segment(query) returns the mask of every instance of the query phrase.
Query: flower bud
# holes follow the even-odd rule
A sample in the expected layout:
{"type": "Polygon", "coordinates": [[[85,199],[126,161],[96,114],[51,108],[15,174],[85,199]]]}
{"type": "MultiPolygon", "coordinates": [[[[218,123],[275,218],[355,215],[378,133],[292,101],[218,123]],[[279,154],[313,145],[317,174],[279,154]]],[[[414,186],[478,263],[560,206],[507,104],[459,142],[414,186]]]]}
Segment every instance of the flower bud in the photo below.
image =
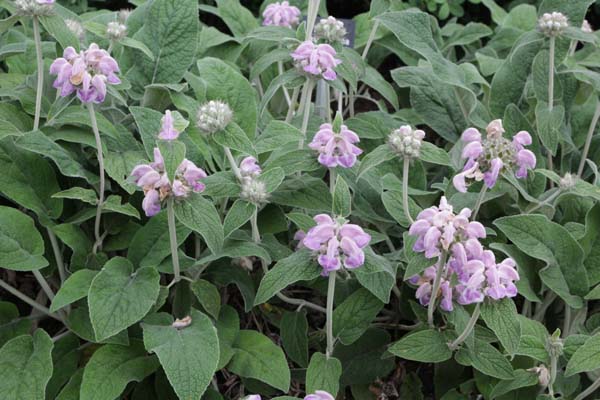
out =
{"type": "Polygon", "coordinates": [[[109,39],[117,41],[123,38],[127,35],[127,27],[123,24],[116,22],[113,21],[108,23],[106,33],[109,39]]]}
{"type": "Polygon", "coordinates": [[[400,156],[410,158],[418,158],[420,154],[420,149],[422,141],[425,135],[424,131],[420,130],[413,130],[409,125],[404,125],[390,134],[388,138],[388,143],[394,153],[400,156]]]}
{"type": "Polygon", "coordinates": [[[119,21],[124,24],[132,13],[132,10],[130,9],[120,9],[117,15],[119,21]]]}
{"type": "Polygon", "coordinates": [[[257,204],[266,203],[268,199],[269,195],[266,189],[265,183],[257,179],[249,177],[245,177],[242,182],[241,189],[240,198],[252,203],[257,204]]]}
{"type": "Polygon", "coordinates": [[[200,107],[197,114],[197,126],[204,132],[208,134],[215,133],[226,128],[233,118],[233,112],[227,103],[220,101],[211,100],[200,107]]]}
{"type": "Polygon", "coordinates": [[[560,329],[556,329],[554,333],[547,339],[546,345],[546,349],[548,353],[551,357],[560,357],[563,353],[563,341],[560,337],[560,333],[561,333],[560,329]]]}
{"type": "Polygon", "coordinates": [[[182,329],[187,327],[192,323],[192,319],[191,316],[187,316],[182,319],[177,319],[172,323],[172,327],[176,328],[177,329],[182,329]]]}
{"type": "Polygon", "coordinates": [[[68,29],[81,41],[85,38],[85,31],[83,27],[77,20],[71,19],[67,19],[66,18],[65,23],[68,29]]]}
{"type": "Polygon", "coordinates": [[[591,26],[591,25],[588,20],[584,20],[582,24],[581,30],[585,33],[593,33],[593,29],[591,26]]]}
{"type": "Polygon", "coordinates": [[[53,9],[53,5],[55,2],[55,0],[15,0],[16,13],[17,15],[26,16],[39,16],[48,15],[52,14],[53,9]]]}
{"type": "Polygon", "coordinates": [[[559,183],[559,187],[564,190],[567,190],[572,188],[576,185],[577,181],[577,176],[573,174],[567,173],[562,177],[560,178],[559,183]]]}
{"type": "Polygon", "coordinates": [[[568,22],[567,17],[563,14],[559,12],[553,12],[551,13],[545,13],[539,18],[538,23],[538,27],[541,32],[545,35],[549,37],[555,37],[560,35],[568,26],[568,22]]]}
{"type": "Polygon", "coordinates": [[[547,387],[550,381],[550,373],[547,367],[543,364],[540,365],[540,366],[527,369],[527,371],[536,373],[538,376],[538,382],[540,386],[544,388],[547,387]]]}
{"type": "Polygon", "coordinates": [[[321,39],[332,44],[338,42],[346,46],[350,40],[346,39],[347,31],[343,22],[331,16],[325,19],[321,19],[319,23],[315,26],[314,30],[315,38],[317,39],[321,39]]]}

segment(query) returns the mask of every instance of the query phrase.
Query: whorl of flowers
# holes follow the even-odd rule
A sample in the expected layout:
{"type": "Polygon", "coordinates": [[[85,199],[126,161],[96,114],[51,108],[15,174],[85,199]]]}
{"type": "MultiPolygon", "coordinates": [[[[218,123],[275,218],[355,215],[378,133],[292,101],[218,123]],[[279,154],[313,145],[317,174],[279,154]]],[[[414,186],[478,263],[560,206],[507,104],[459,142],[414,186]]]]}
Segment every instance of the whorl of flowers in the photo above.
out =
{"type": "Polygon", "coordinates": [[[211,134],[224,129],[231,121],[233,117],[233,112],[226,102],[212,100],[200,106],[197,115],[197,125],[203,133],[211,134]]]}
{"type": "Polygon", "coordinates": [[[319,152],[318,160],[324,167],[333,168],[339,166],[346,168],[351,168],[356,162],[357,156],[361,154],[362,150],[353,144],[360,142],[358,135],[352,131],[345,125],[341,125],[340,132],[334,132],[333,124],[325,123],[320,126],[319,130],[315,135],[312,141],[308,146],[312,149],[319,152]]]}
{"type": "Polygon", "coordinates": [[[408,125],[404,125],[393,131],[388,138],[388,143],[394,153],[402,157],[411,158],[418,158],[420,154],[420,150],[422,141],[425,136],[425,132],[421,130],[414,130],[408,125]]]}
{"type": "Polygon", "coordinates": [[[332,43],[340,43],[344,45],[348,45],[349,41],[346,37],[347,31],[342,21],[337,19],[331,15],[325,19],[321,19],[319,23],[315,26],[314,30],[314,34],[316,39],[321,39],[327,42],[332,43]]]}
{"type": "Polygon", "coordinates": [[[170,196],[177,198],[184,198],[188,196],[190,192],[200,193],[205,189],[205,185],[200,180],[207,177],[205,171],[198,167],[191,161],[184,159],[176,171],[175,178],[171,184],[165,171],[164,160],[158,148],[154,148],[154,161],[149,164],[141,164],[134,167],[131,174],[136,184],[144,190],[145,197],[142,204],[142,207],[148,217],[155,215],[161,210],[161,202],[165,200],[170,196]]]}
{"type": "Polygon", "coordinates": [[[65,24],[70,31],[81,41],[84,39],[85,35],[85,31],[82,25],[77,20],[71,19],[65,19],[65,24]]]}
{"type": "Polygon", "coordinates": [[[24,16],[35,16],[50,15],[52,11],[55,0],[16,0],[15,2],[16,14],[24,16]]]}
{"type": "Polygon", "coordinates": [[[500,174],[503,170],[514,171],[516,178],[527,178],[528,170],[535,168],[536,158],[534,153],[524,148],[532,143],[532,139],[529,133],[525,131],[521,131],[514,135],[512,141],[503,137],[504,129],[502,125],[502,121],[498,119],[491,122],[487,127],[487,136],[483,140],[480,132],[474,128],[467,129],[462,136],[462,140],[466,143],[461,156],[467,160],[462,172],[453,177],[453,183],[456,189],[461,192],[467,192],[467,180],[483,181],[488,188],[492,188],[497,181],[500,174]]]}
{"type": "Polygon", "coordinates": [[[333,47],[327,44],[316,44],[309,40],[301,43],[291,54],[297,67],[308,74],[328,80],[335,80],[337,76],[334,68],[341,63],[341,60],[335,58],[337,53],[333,47]]]}
{"type": "Polygon", "coordinates": [[[568,26],[568,21],[567,17],[563,14],[559,12],[553,12],[551,13],[545,13],[539,18],[538,23],[538,27],[541,32],[547,36],[552,36],[554,37],[560,35],[568,26]]]}
{"type": "Polygon", "coordinates": [[[369,244],[371,237],[360,226],[348,223],[345,219],[339,218],[335,220],[326,214],[319,214],[313,218],[318,224],[309,230],[302,240],[303,246],[317,253],[317,260],[323,269],[322,275],[327,276],[329,272],[339,270],[343,267],[347,269],[355,269],[363,265],[365,257],[363,249],[369,244]]]}
{"type": "Polygon", "coordinates": [[[313,394],[309,394],[304,397],[304,400],[335,400],[335,399],[332,395],[325,391],[321,390],[316,390],[313,394]]]}
{"type": "Polygon", "coordinates": [[[289,5],[289,1],[280,2],[270,3],[265,9],[263,13],[263,26],[278,26],[292,28],[298,25],[301,12],[297,7],[289,5]]]}
{"type": "Polygon", "coordinates": [[[120,22],[112,21],[107,24],[107,26],[106,33],[109,39],[118,41],[127,35],[127,28],[124,24],[120,22]]]}
{"type": "Polygon", "coordinates": [[[245,200],[257,204],[265,203],[268,199],[268,194],[266,188],[265,183],[258,179],[262,171],[255,158],[253,157],[245,157],[240,164],[240,172],[242,180],[241,183],[241,190],[240,197],[245,200]]]}
{"type": "Polygon", "coordinates": [[[58,76],[52,85],[56,88],[60,90],[60,95],[64,97],[76,92],[79,99],[85,103],[102,103],[106,96],[107,84],[118,84],[121,82],[116,73],[120,71],[117,62],[111,57],[107,51],[99,48],[97,44],[92,43],[87,50],[77,53],[73,47],[68,47],[64,50],[63,57],[57,58],[52,64],[50,68],[50,73],[58,76]]]}
{"type": "Polygon", "coordinates": [[[175,128],[174,123],[174,119],[170,110],[166,110],[164,115],[161,120],[161,129],[159,133],[158,138],[164,140],[176,140],[179,136],[180,132],[175,128]]]}

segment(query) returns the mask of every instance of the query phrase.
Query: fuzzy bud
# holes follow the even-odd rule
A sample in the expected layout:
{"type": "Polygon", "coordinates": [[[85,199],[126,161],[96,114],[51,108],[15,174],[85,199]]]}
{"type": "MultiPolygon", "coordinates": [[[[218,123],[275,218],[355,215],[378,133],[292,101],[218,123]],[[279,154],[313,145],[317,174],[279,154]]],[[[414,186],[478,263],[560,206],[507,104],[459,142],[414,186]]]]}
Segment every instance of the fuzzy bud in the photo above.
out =
{"type": "Polygon", "coordinates": [[[176,328],[177,329],[182,329],[187,327],[192,323],[192,319],[189,315],[181,319],[177,319],[172,323],[172,327],[176,328]]]}
{"type": "Polygon", "coordinates": [[[119,21],[124,24],[128,19],[132,12],[132,10],[130,9],[120,9],[117,15],[119,21]]]}
{"type": "Polygon", "coordinates": [[[421,130],[413,130],[409,125],[404,125],[392,132],[388,138],[388,144],[395,153],[400,156],[410,158],[418,158],[420,154],[420,149],[422,141],[425,135],[425,132],[421,130]]]}
{"type": "Polygon", "coordinates": [[[55,2],[55,0],[15,0],[16,13],[17,15],[26,16],[41,16],[48,15],[52,14],[53,9],[53,5],[55,2]]]}
{"type": "Polygon", "coordinates": [[[108,23],[106,33],[109,39],[117,41],[123,38],[127,35],[127,27],[123,24],[116,22],[113,21],[108,23]]]}
{"type": "Polygon", "coordinates": [[[226,128],[233,118],[233,112],[227,103],[211,100],[200,107],[197,114],[197,126],[204,132],[208,134],[215,133],[226,128]]]}
{"type": "Polygon", "coordinates": [[[350,40],[346,39],[347,31],[345,27],[343,22],[331,16],[325,19],[321,19],[319,23],[315,26],[314,30],[315,38],[320,39],[333,44],[338,42],[344,45],[348,45],[349,41],[350,40]]]}
{"type": "Polygon", "coordinates": [[[550,381],[550,373],[547,367],[543,364],[540,365],[540,366],[527,369],[527,371],[536,373],[538,376],[538,382],[540,386],[544,388],[548,386],[550,381]]]}
{"type": "Polygon", "coordinates": [[[551,13],[545,13],[539,18],[538,23],[538,27],[540,31],[544,34],[549,37],[555,37],[560,35],[568,26],[568,22],[567,17],[563,14],[559,12],[553,12],[551,13]]]}
{"type": "Polygon", "coordinates": [[[66,18],[65,23],[68,29],[82,42],[85,36],[85,31],[83,27],[77,20],[71,19],[67,19],[66,18]]]}
{"type": "Polygon", "coordinates": [[[566,173],[561,179],[560,177],[559,186],[561,189],[566,190],[573,188],[576,184],[577,180],[577,176],[569,173],[566,173]]]}
{"type": "Polygon", "coordinates": [[[250,177],[245,177],[241,185],[241,190],[240,197],[247,201],[255,204],[259,204],[266,203],[269,197],[269,193],[267,192],[265,184],[261,181],[257,179],[250,177]]]}
{"type": "Polygon", "coordinates": [[[560,333],[561,333],[560,329],[556,329],[554,333],[547,339],[546,345],[546,349],[549,355],[556,358],[563,354],[563,341],[560,337],[560,333]]]}

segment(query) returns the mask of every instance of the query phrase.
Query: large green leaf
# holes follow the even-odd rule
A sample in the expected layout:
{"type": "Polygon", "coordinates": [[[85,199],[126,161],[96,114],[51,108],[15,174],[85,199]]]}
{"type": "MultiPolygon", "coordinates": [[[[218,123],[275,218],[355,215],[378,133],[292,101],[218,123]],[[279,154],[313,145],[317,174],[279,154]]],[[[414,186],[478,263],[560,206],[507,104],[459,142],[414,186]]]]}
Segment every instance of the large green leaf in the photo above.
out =
{"type": "Polygon", "coordinates": [[[339,339],[342,343],[347,345],[357,341],[368,328],[370,324],[384,305],[381,301],[367,290],[362,288],[349,295],[340,305],[335,308],[333,315],[333,333],[334,337],[339,339]]]}
{"type": "Polygon", "coordinates": [[[202,196],[198,194],[193,194],[184,201],[176,203],[175,208],[175,213],[178,221],[194,231],[200,234],[213,254],[217,254],[223,245],[224,237],[223,228],[220,217],[213,203],[202,196]]]}
{"type": "Polygon", "coordinates": [[[580,346],[571,357],[567,366],[565,374],[568,376],[583,372],[593,371],[600,368],[600,334],[596,334],[588,339],[581,347],[580,346]]]}
{"type": "Polygon", "coordinates": [[[521,332],[520,324],[516,307],[512,299],[505,298],[499,301],[493,301],[485,302],[481,308],[481,316],[489,328],[493,330],[496,335],[509,354],[515,354],[519,347],[521,332]]]}
{"type": "Polygon", "coordinates": [[[336,357],[328,357],[322,353],[316,352],[311,358],[306,374],[306,393],[313,393],[318,390],[322,390],[327,392],[336,397],[339,389],[339,382],[342,372],[342,364],[336,357]]]}
{"type": "Polygon", "coordinates": [[[291,359],[303,367],[308,367],[308,322],[306,317],[306,313],[300,311],[296,312],[291,312],[285,311],[281,319],[280,330],[282,344],[289,358],[291,359]]]}
{"type": "Polygon", "coordinates": [[[94,278],[98,273],[98,271],[83,269],[75,272],[64,281],[59,290],[52,301],[50,309],[53,313],[54,312],[69,304],[70,304],[87,296],[89,289],[94,278]]]}
{"type": "Polygon", "coordinates": [[[487,375],[500,379],[512,379],[514,375],[513,369],[509,361],[494,347],[485,341],[479,339],[475,339],[473,346],[469,346],[467,341],[467,348],[460,351],[464,351],[468,354],[468,358],[474,368],[487,375]]]}
{"type": "Polygon", "coordinates": [[[153,267],[143,267],[134,272],[132,263],[123,257],[115,257],[108,261],[98,275],[94,278],[90,287],[88,298],[90,318],[97,340],[103,340],[118,333],[144,317],[154,304],[158,296],[160,287],[159,281],[160,277],[158,272],[153,267]]]}
{"type": "Polygon", "coordinates": [[[48,265],[48,261],[44,257],[44,243],[40,234],[37,230],[34,222],[30,217],[16,209],[10,207],[0,206],[0,267],[18,271],[28,271],[40,269],[48,265]]]}
{"type": "Polygon", "coordinates": [[[422,362],[442,362],[450,359],[452,353],[448,347],[447,340],[442,333],[436,330],[430,329],[413,333],[392,344],[389,348],[390,353],[405,359],[422,362]]]}
{"type": "Polygon", "coordinates": [[[396,283],[396,274],[395,269],[391,263],[385,257],[374,254],[372,250],[368,249],[365,252],[365,262],[363,266],[353,271],[359,283],[368,290],[380,300],[385,303],[389,302],[391,290],[396,283]]]}
{"type": "Polygon", "coordinates": [[[156,354],[170,382],[180,399],[197,399],[201,397],[216,371],[219,358],[219,344],[216,330],[208,317],[196,310],[192,310],[191,317],[192,321],[190,325],[182,329],[171,327],[172,317],[167,318],[167,324],[156,325],[149,323],[142,324],[144,335],[144,343],[147,350],[156,354]]]}

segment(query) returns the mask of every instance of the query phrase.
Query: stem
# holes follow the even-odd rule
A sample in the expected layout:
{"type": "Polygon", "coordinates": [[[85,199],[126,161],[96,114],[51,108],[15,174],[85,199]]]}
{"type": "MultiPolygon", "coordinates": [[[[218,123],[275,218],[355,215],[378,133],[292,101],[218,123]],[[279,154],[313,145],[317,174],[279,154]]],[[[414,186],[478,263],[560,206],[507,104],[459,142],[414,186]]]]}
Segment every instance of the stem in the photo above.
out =
{"type": "Polygon", "coordinates": [[[232,170],[236,178],[241,182],[242,178],[240,171],[232,154],[230,149],[229,148],[224,146],[223,148],[232,170]]]}
{"type": "Polygon", "coordinates": [[[579,178],[581,177],[584,169],[585,163],[590,147],[594,132],[599,119],[600,119],[600,101],[598,101],[595,113],[590,124],[585,143],[577,174],[579,178]]]}
{"type": "Polygon", "coordinates": [[[40,286],[50,301],[54,300],[54,293],[51,288],[47,281],[44,277],[39,271],[40,270],[33,270],[32,272],[36,279],[40,285],[40,286]]]}
{"type": "Polygon", "coordinates": [[[537,321],[541,321],[545,313],[548,308],[556,298],[557,297],[556,293],[553,292],[549,290],[548,291],[542,303],[537,307],[536,306],[536,311],[533,317],[533,319],[537,321]]]}
{"type": "Polygon", "coordinates": [[[555,48],[555,37],[551,36],[549,39],[549,68],[548,72],[549,76],[548,85],[548,103],[549,111],[553,111],[554,79],[554,70],[555,48]]]}
{"type": "Polygon", "coordinates": [[[319,9],[320,0],[309,0],[307,19],[306,32],[305,40],[312,40],[312,35],[319,9]]]}
{"type": "Polygon", "coordinates": [[[550,379],[548,387],[549,393],[549,394],[553,399],[554,397],[554,388],[553,388],[556,378],[557,374],[558,362],[558,356],[554,354],[553,356],[551,353],[550,372],[550,379]]]}
{"type": "Polygon", "coordinates": [[[487,187],[484,183],[478,197],[472,213],[471,220],[475,220],[485,197],[486,191],[487,191],[487,187]]]}
{"type": "Polygon", "coordinates": [[[330,193],[333,195],[335,188],[336,181],[337,177],[337,173],[335,168],[330,168],[329,171],[330,175],[329,176],[329,185],[330,193]]]}
{"type": "Polygon", "coordinates": [[[410,165],[410,158],[404,156],[403,165],[402,191],[403,199],[403,203],[404,213],[409,221],[411,225],[415,222],[410,214],[408,195],[408,177],[410,165]]]}
{"type": "MultiPolygon", "coordinates": [[[[288,109],[291,105],[291,99],[288,91],[286,87],[284,86],[282,86],[283,91],[286,101],[288,105],[288,109]]],[[[283,63],[282,61],[278,61],[278,63],[277,63],[279,75],[283,75],[284,72],[283,67],[283,63]]]]}
{"type": "Polygon", "coordinates": [[[338,112],[342,117],[343,115],[343,92],[340,90],[338,93],[338,112]]]}
{"type": "Polygon", "coordinates": [[[362,54],[362,59],[365,60],[367,56],[369,50],[373,42],[379,25],[379,21],[377,19],[374,23],[372,28],[368,39],[362,54]]]}
{"type": "Polygon", "coordinates": [[[294,114],[295,107],[298,100],[298,97],[300,93],[300,89],[301,88],[297,87],[293,90],[292,96],[286,117],[285,121],[286,123],[290,123],[294,114]]]}
{"type": "Polygon", "coordinates": [[[5,290],[21,300],[39,311],[52,318],[62,322],[61,318],[54,314],[47,308],[29,297],[10,285],[0,279],[0,286],[5,290]]]}
{"type": "Polygon", "coordinates": [[[432,289],[430,301],[429,301],[427,313],[428,317],[428,323],[430,327],[434,328],[434,313],[437,296],[441,282],[441,278],[446,262],[447,254],[444,250],[439,257],[436,274],[432,289]]]}
{"type": "Polygon", "coordinates": [[[563,323],[563,327],[562,334],[563,338],[566,338],[569,334],[571,322],[571,307],[567,304],[565,304],[565,311],[563,323]]]}
{"type": "Polygon", "coordinates": [[[480,303],[477,303],[472,315],[467,325],[464,330],[459,337],[449,344],[449,348],[453,351],[457,349],[459,345],[463,343],[466,340],[473,330],[478,320],[480,313],[480,303]]]}
{"type": "Polygon", "coordinates": [[[35,108],[34,124],[33,129],[36,130],[39,128],[40,117],[41,113],[41,106],[43,90],[44,72],[43,55],[42,53],[40,31],[38,16],[33,16],[33,29],[36,52],[37,64],[37,86],[35,108]]]}
{"type": "Polygon", "coordinates": [[[66,277],[65,269],[61,251],[59,245],[58,241],[53,231],[49,228],[47,228],[47,232],[52,246],[55,259],[61,282],[61,283],[65,281],[66,277]]]}
{"type": "Polygon", "coordinates": [[[332,271],[329,273],[328,288],[327,297],[326,320],[327,345],[326,354],[327,358],[329,358],[333,351],[334,340],[333,339],[333,309],[335,289],[336,271],[332,271]]]}
{"type": "Polygon", "coordinates": [[[456,98],[462,113],[468,125],[469,119],[469,115],[468,111],[467,111],[462,98],[460,95],[458,90],[456,86],[454,86],[453,89],[456,98]]]}
{"type": "Polygon", "coordinates": [[[591,394],[597,389],[600,387],[600,378],[599,378],[591,384],[589,387],[578,395],[575,399],[576,400],[582,400],[591,394]]]}
{"type": "Polygon", "coordinates": [[[302,97],[303,103],[302,101],[303,120],[301,129],[303,136],[299,142],[299,149],[302,149],[304,146],[304,141],[306,138],[306,134],[308,126],[309,119],[310,113],[310,106],[312,94],[314,83],[312,79],[308,78],[304,86],[302,97]]]}
{"type": "Polygon", "coordinates": [[[550,196],[545,200],[541,202],[531,209],[524,214],[528,214],[532,213],[537,210],[543,206],[548,204],[549,203],[550,203],[562,193],[562,192],[559,188],[557,191],[550,196]]]}
{"type": "Polygon", "coordinates": [[[103,152],[102,143],[99,131],[94,109],[93,103],[88,103],[88,108],[93,131],[94,133],[97,150],[97,156],[99,167],[99,179],[100,177],[99,196],[95,220],[94,233],[96,241],[93,247],[93,252],[95,255],[97,251],[102,245],[102,238],[100,234],[101,216],[104,200],[105,182],[103,152]]]}
{"type": "Polygon", "coordinates": [[[175,217],[173,205],[174,203],[173,197],[169,197],[167,201],[168,228],[169,232],[170,246],[172,258],[174,277],[173,281],[168,285],[171,286],[181,280],[180,271],[178,252],[175,217]]]}

